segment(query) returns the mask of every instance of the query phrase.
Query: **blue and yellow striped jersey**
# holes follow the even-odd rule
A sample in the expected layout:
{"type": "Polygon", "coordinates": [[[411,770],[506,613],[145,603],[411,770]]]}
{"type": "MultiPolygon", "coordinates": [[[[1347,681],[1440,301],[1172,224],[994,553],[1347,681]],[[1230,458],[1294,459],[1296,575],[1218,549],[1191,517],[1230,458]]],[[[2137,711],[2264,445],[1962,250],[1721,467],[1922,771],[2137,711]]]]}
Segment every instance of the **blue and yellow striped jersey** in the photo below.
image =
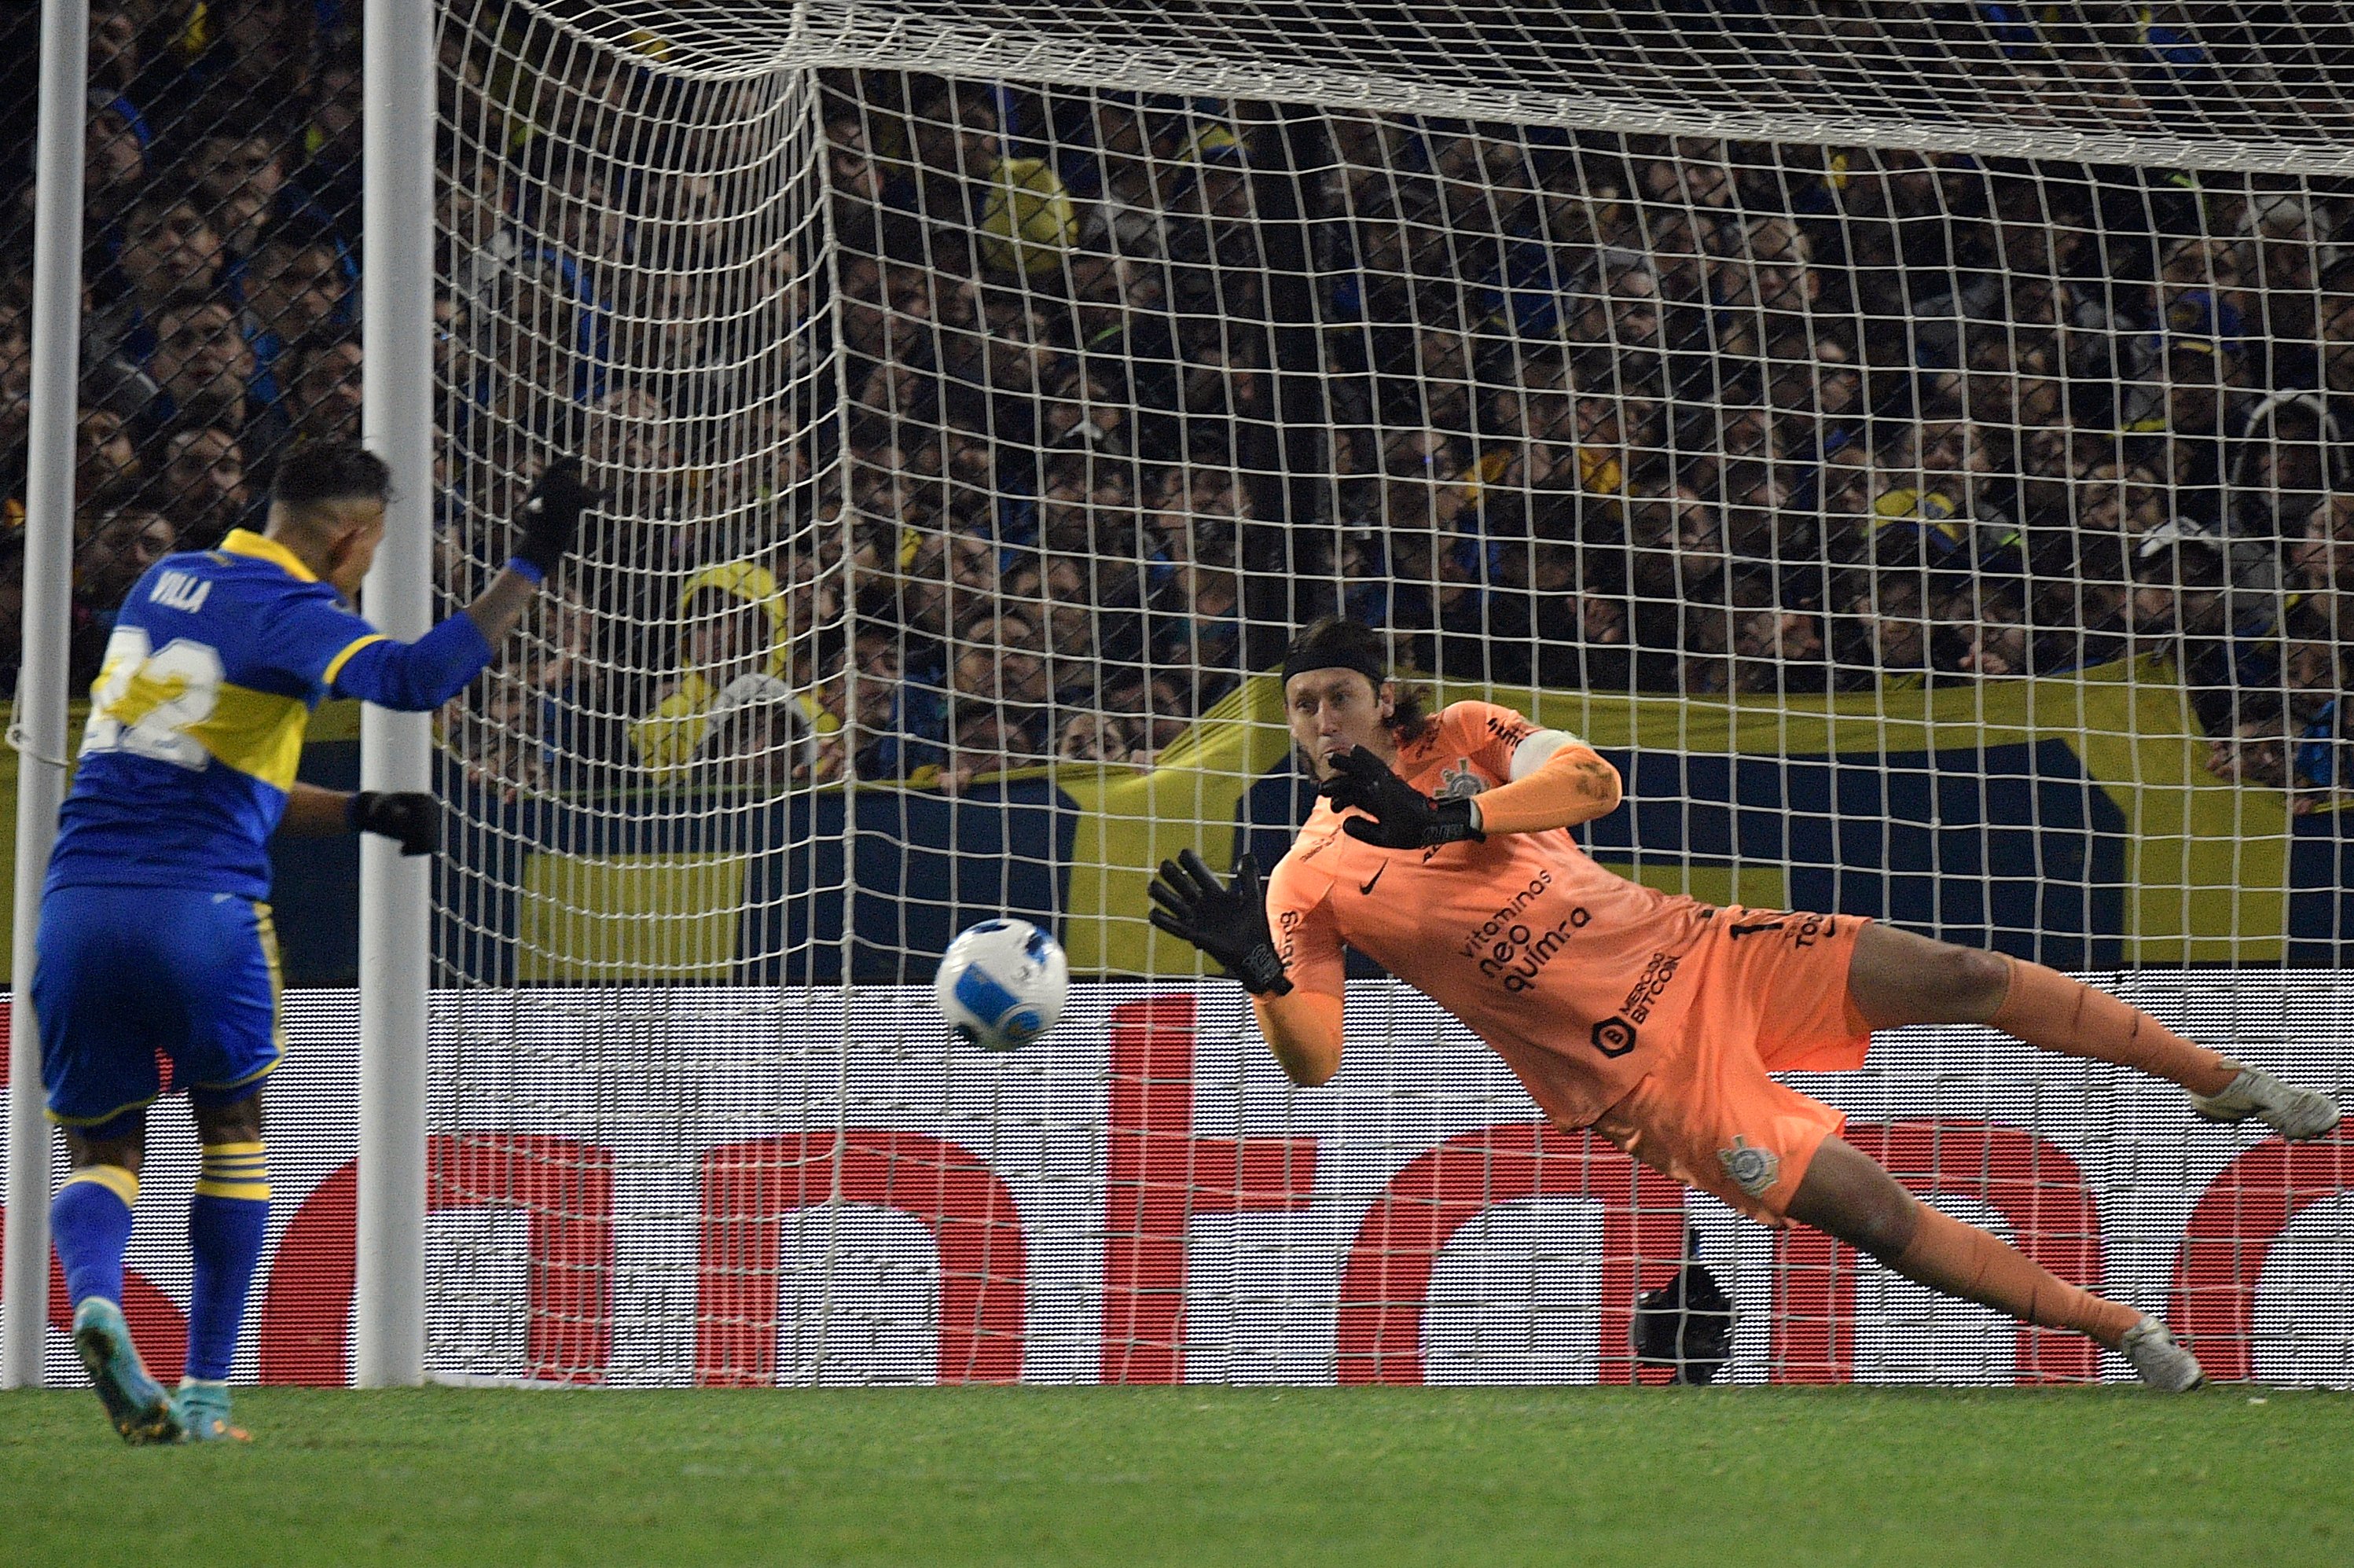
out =
{"type": "Polygon", "coordinates": [[[93,688],[78,773],[63,810],[46,885],[170,885],[266,898],[270,880],[266,842],[284,812],[312,711],[333,690],[405,708],[429,708],[460,689],[487,662],[491,650],[463,615],[412,645],[391,642],[347,608],[337,592],[277,541],[239,529],[211,552],[177,554],[161,560],[135,584],[122,608],[93,688]]]}

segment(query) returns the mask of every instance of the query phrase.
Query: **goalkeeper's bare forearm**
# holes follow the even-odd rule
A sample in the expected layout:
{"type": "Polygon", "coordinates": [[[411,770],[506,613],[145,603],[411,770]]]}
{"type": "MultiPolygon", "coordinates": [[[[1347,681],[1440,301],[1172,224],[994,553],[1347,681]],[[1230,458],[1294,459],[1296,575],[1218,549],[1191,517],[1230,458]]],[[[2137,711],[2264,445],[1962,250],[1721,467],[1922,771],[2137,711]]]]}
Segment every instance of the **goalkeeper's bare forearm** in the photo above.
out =
{"type": "Polygon", "coordinates": [[[1253,997],[1254,1011],[1263,1036],[1288,1077],[1298,1086],[1314,1087],[1328,1082],[1339,1069],[1342,1050],[1344,1002],[1341,997],[1295,989],[1280,995],[1261,995],[1253,997]]]}
{"type": "Polygon", "coordinates": [[[1530,773],[1472,799],[1474,824],[1485,833],[1528,832],[1578,826],[1611,814],[1623,800],[1623,785],[1616,768],[1583,743],[1566,742],[1530,773]]]}

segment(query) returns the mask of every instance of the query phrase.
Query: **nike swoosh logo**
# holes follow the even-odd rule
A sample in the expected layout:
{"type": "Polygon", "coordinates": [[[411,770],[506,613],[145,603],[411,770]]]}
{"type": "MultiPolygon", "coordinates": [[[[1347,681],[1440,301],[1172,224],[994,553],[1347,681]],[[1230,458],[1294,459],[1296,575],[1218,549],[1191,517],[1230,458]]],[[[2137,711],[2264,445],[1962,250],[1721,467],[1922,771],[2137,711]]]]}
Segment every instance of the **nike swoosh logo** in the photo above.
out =
{"type": "Polygon", "coordinates": [[[1384,861],[1370,879],[1361,885],[1361,894],[1370,895],[1387,868],[1388,862],[1384,861]]]}

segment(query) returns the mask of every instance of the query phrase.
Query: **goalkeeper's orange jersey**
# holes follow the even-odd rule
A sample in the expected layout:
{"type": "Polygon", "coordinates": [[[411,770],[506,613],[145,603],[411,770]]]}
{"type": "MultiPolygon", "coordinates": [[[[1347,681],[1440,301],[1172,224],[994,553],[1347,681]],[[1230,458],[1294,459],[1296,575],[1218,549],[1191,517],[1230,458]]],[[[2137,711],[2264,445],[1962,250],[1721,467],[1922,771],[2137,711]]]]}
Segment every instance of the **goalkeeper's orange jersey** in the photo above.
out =
{"type": "MultiPolygon", "coordinates": [[[[1693,956],[1719,928],[1736,935],[1742,919],[1776,920],[1743,908],[1719,908],[1632,883],[1596,863],[1564,829],[1487,837],[1429,850],[1385,851],[1342,832],[1344,817],[1322,799],[1269,880],[1267,907],[1278,950],[1296,987],[1337,997],[1343,992],[1343,944],[1354,947],[1452,1012],[1505,1059],[1549,1117],[1566,1126],[1585,1126],[1629,1093],[1688,1028],[1717,1027],[1716,1011],[1700,1004],[1702,971],[1716,965],[1693,956]]],[[[1537,727],[1514,711],[1483,702],[1453,704],[1420,738],[1403,748],[1394,770],[1414,788],[1437,800],[1476,794],[1509,781],[1513,752],[1537,727]]]]}

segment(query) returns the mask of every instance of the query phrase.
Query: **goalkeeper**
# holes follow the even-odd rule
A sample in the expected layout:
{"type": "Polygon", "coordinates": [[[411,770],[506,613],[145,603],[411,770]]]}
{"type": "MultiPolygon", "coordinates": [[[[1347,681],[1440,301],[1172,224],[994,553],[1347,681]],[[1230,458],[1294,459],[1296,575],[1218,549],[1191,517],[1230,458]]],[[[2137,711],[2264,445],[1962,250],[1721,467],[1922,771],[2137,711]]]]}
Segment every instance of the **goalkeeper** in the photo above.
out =
{"type": "Polygon", "coordinates": [[[475,601],[410,644],[389,640],[347,609],[383,538],[390,474],[382,461],[352,443],[300,446],[280,462],[263,534],[235,530],[214,551],[166,556],[133,586],[109,641],[43,891],[33,987],[49,1117],[64,1126],[72,1171],[52,1202],[52,1232],[71,1301],[74,1344],[115,1427],[130,1442],[237,1438],[226,1387],[251,1276],[265,1240],[269,1192],[261,1132],[261,1083],[278,1064],[276,943],[270,913],[267,840],[281,823],[290,833],[374,832],[397,840],[407,855],[434,849],[439,812],[429,793],[335,792],[295,780],[309,714],[330,694],[416,713],[433,710],[474,680],[570,547],[587,496],[577,461],[550,466],[525,503],[515,558],[475,601]],[[143,1156],[144,1109],[159,1094],[158,1051],[187,1090],[202,1152],[187,1226],[193,1269],[185,1380],[175,1396],[146,1375],[119,1306],[143,1156]]]}
{"type": "Polygon", "coordinates": [[[2184,1086],[2201,1117],[2229,1122],[2256,1116],[2291,1139],[2317,1137],[2338,1120],[2335,1103],[2181,1039],[2147,1013],[2040,965],[1929,939],[1859,917],[1715,907],[1624,880],[1591,861],[1565,831],[1615,810],[1622,796],[1617,770],[1577,739],[1488,703],[1460,702],[1432,719],[1387,676],[1379,638],[1356,622],[1325,620],[1293,643],[1283,667],[1288,728],[1323,797],[1264,888],[1248,856],[1225,886],[1190,849],[1151,885],[1154,925],[1197,946],[1253,991],[1261,1029],[1288,1076],[1310,1086],[1331,1077],[1342,1054],[1343,944],[1353,946],[1451,1011],[1504,1058],[1551,1120],[1592,1129],[1631,1155],[1774,1227],[1804,1221],[1872,1255],[1907,1277],[2039,1325],[2076,1330],[2126,1356],[2144,1382],[2174,1392],[2200,1384],[2200,1366],[2162,1321],[2062,1281],[1997,1238],[1915,1201],[1886,1171],[1840,1139],[1842,1114],[1774,1081],[1771,1072],[1858,1067],[1874,1030],[1917,1023],[1987,1023],[2039,1048],[2134,1067],[2184,1086]]]}

